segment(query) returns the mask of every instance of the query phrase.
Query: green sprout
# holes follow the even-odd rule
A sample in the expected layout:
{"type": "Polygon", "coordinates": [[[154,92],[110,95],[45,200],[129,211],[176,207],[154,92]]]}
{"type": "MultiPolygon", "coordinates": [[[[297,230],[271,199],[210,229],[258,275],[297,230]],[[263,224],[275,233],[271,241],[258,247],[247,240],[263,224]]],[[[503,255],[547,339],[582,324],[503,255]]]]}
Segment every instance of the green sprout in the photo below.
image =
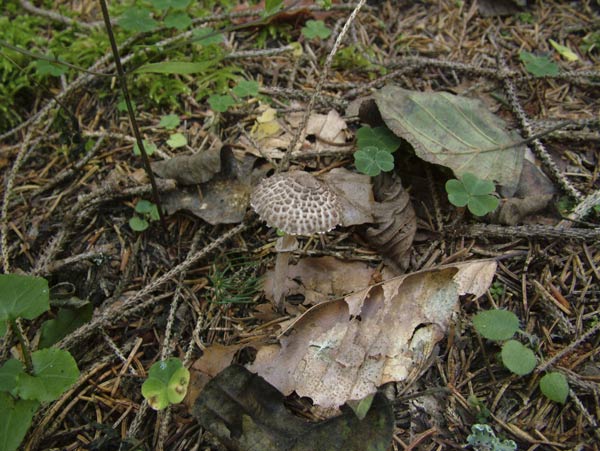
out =
{"type": "Polygon", "coordinates": [[[495,210],[499,203],[499,199],[492,194],[495,190],[494,184],[487,180],[483,180],[474,175],[466,172],[460,179],[452,179],[447,181],[445,187],[450,203],[458,207],[462,207],[466,206],[473,215],[478,216],[483,216],[495,210]]]}
{"type": "Polygon", "coordinates": [[[141,200],[137,202],[135,209],[136,214],[132,216],[129,221],[129,225],[131,229],[137,232],[141,232],[145,230],[149,227],[149,223],[155,221],[159,220],[160,218],[156,204],[146,200],[141,200]]]}

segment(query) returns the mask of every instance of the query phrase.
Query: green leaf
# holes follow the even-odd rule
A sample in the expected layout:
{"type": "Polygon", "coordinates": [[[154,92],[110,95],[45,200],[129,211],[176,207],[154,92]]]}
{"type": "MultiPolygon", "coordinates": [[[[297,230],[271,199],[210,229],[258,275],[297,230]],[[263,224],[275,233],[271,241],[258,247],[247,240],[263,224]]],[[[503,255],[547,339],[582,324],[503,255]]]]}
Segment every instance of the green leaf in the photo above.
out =
{"type": "Polygon", "coordinates": [[[133,217],[129,219],[129,224],[130,228],[134,231],[141,232],[145,230],[149,227],[149,224],[147,220],[138,216],[133,216],[133,217]]]}
{"type": "Polygon", "coordinates": [[[558,75],[559,71],[559,67],[556,63],[546,56],[538,56],[526,51],[521,51],[519,56],[524,65],[526,70],[531,74],[537,77],[552,76],[558,75]]]}
{"type": "Polygon", "coordinates": [[[46,402],[52,401],[56,399],[77,381],[79,374],[76,362],[69,352],[59,349],[49,348],[36,351],[32,353],[33,371],[33,375],[23,373],[19,376],[18,381],[17,392],[21,398],[46,402]]]}
{"type": "Polygon", "coordinates": [[[164,19],[164,23],[167,27],[171,27],[181,31],[187,28],[192,24],[192,20],[188,14],[182,11],[175,11],[168,14],[164,19]]]}
{"type": "Polygon", "coordinates": [[[499,204],[499,200],[497,197],[490,195],[485,195],[483,196],[474,196],[470,197],[468,204],[468,208],[471,213],[476,216],[484,216],[489,213],[495,211],[499,204]]]}
{"type": "Polygon", "coordinates": [[[0,450],[5,451],[12,451],[18,448],[26,434],[31,424],[33,416],[40,405],[37,401],[15,399],[9,393],[0,392],[0,404],[2,407],[0,410],[0,450]]]}
{"type": "Polygon", "coordinates": [[[425,161],[450,168],[459,179],[466,173],[476,174],[480,179],[489,180],[501,185],[507,196],[511,196],[516,190],[522,171],[525,145],[514,145],[522,139],[513,131],[509,129],[503,119],[489,111],[482,101],[444,92],[420,92],[407,90],[393,85],[388,85],[372,94],[384,122],[392,132],[412,145],[417,156],[425,161]]]}
{"type": "MultiPolygon", "coordinates": [[[[68,69],[67,67],[61,64],[52,62],[45,60],[37,60],[35,63],[36,70],[39,75],[43,75],[60,76],[66,73],[68,69]]],[[[55,56],[49,53],[48,57],[52,58],[55,56]]]]}
{"type": "Polygon", "coordinates": [[[44,278],[23,275],[11,274],[0,274],[0,321],[8,320],[11,321],[21,317],[30,320],[34,319],[49,309],[49,296],[48,283],[44,278]]]}
{"type": "Polygon", "coordinates": [[[156,9],[163,10],[170,8],[177,9],[183,9],[187,8],[191,1],[192,0],[151,0],[151,3],[156,9]]]}
{"type": "Polygon", "coordinates": [[[394,166],[394,156],[388,152],[372,146],[369,146],[354,153],[355,166],[359,172],[371,176],[375,176],[382,172],[387,172],[393,170],[394,166]]]}
{"type": "Polygon", "coordinates": [[[210,27],[203,27],[192,30],[193,42],[206,46],[213,44],[218,44],[222,43],[224,39],[222,34],[220,33],[213,34],[214,30],[210,27]]]}
{"type": "Polygon", "coordinates": [[[557,52],[568,61],[571,62],[577,61],[579,58],[577,54],[572,51],[569,47],[559,44],[555,41],[551,39],[549,39],[550,44],[554,47],[557,52]]]}
{"type": "Polygon", "coordinates": [[[212,109],[217,112],[222,112],[220,113],[226,112],[229,107],[235,105],[235,100],[231,96],[227,95],[218,95],[217,94],[209,96],[208,101],[209,104],[212,109]]]}
{"type": "Polygon", "coordinates": [[[171,135],[167,141],[167,144],[172,148],[176,148],[186,146],[187,144],[187,138],[181,133],[175,133],[171,135]]]}
{"type": "Polygon", "coordinates": [[[458,207],[463,207],[467,205],[470,197],[463,184],[461,181],[454,179],[446,181],[445,188],[448,194],[448,198],[450,202],[454,205],[458,207]]]}
{"type": "Polygon", "coordinates": [[[364,126],[356,131],[357,145],[359,150],[364,148],[373,146],[388,152],[394,152],[400,145],[402,141],[390,130],[385,126],[381,126],[373,128],[368,126],[364,126]]]}
{"type": "Polygon", "coordinates": [[[22,373],[24,373],[24,368],[22,362],[13,358],[6,361],[2,367],[0,367],[0,391],[11,392],[17,388],[18,382],[18,376],[22,373]]]}
{"type": "Polygon", "coordinates": [[[6,320],[0,320],[0,337],[3,337],[6,333],[8,329],[8,325],[6,320]]]}
{"type": "MultiPolygon", "coordinates": [[[[149,156],[153,155],[156,151],[157,150],[157,146],[153,143],[144,139],[143,141],[143,145],[147,155],[149,156]]],[[[141,151],[139,147],[136,142],[133,147],[133,151],[134,155],[139,156],[141,156],[141,151]]]]}
{"type": "Polygon", "coordinates": [[[283,4],[283,0],[265,0],[265,6],[264,15],[270,15],[280,10],[283,4]]]}
{"type": "Polygon", "coordinates": [[[495,188],[493,183],[489,181],[479,179],[474,175],[466,172],[460,180],[450,179],[445,186],[449,201],[454,205],[460,207],[467,205],[470,212],[477,216],[482,216],[495,210],[499,204],[499,198],[487,193],[493,192],[495,188]]]}
{"type": "Polygon", "coordinates": [[[545,396],[550,400],[564,404],[566,402],[569,392],[569,387],[567,379],[563,374],[556,372],[551,372],[544,375],[540,380],[540,389],[545,396]]]}
{"type": "Polygon", "coordinates": [[[327,39],[331,34],[331,30],[325,25],[323,21],[319,20],[308,20],[304,26],[301,31],[304,36],[308,39],[319,38],[323,39],[327,39]]]}
{"type": "Polygon", "coordinates": [[[57,313],[56,318],[46,321],[42,324],[39,348],[46,348],[51,346],[59,341],[67,335],[86,323],[92,318],[93,310],[93,306],[90,302],[85,305],[77,309],[60,308],[57,313]]]}
{"type": "Polygon", "coordinates": [[[488,310],[477,313],[473,318],[473,324],[478,333],[487,339],[497,341],[507,340],[513,337],[519,328],[519,318],[511,311],[495,309],[497,310],[488,310]]]}
{"type": "Polygon", "coordinates": [[[152,220],[157,220],[160,218],[156,204],[146,200],[141,200],[136,204],[135,211],[141,214],[152,220]]]}
{"type": "Polygon", "coordinates": [[[351,400],[346,402],[354,412],[358,419],[363,420],[366,416],[372,404],[375,394],[373,393],[360,400],[351,400]]]}
{"type": "Polygon", "coordinates": [[[180,120],[178,115],[174,114],[170,114],[162,117],[159,123],[159,127],[162,127],[167,129],[170,130],[176,129],[180,124],[180,120]]]}
{"type": "Polygon", "coordinates": [[[175,74],[192,74],[205,72],[212,67],[218,62],[216,59],[197,62],[193,62],[171,61],[155,63],[149,63],[141,66],[134,71],[137,73],[152,73],[175,74]]]}
{"type": "Polygon", "coordinates": [[[515,374],[522,376],[532,372],[536,365],[536,359],[532,350],[515,340],[509,340],[502,346],[501,355],[504,366],[515,374]]]}
{"type": "Polygon", "coordinates": [[[128,8],[123,15],[119,17],[118,24],[124,29],[131,32],[148,32],[156,30],[159,26],[158,22],[151,17],[151,11],[145,8],[136,7],[128,8]]]}
{"type": "Polygon", "coordinates": [[[232,89],[233,93],[239,97],[243,98],[246,97],[256,97],[259,92],[259,83],[253,80],[242,80],[232,89]]]}
{"type": "Polygon", "coordinates": [[[186,394],[190,376],[189,371],[185,368],[180,360],[176,358],[169,359],[153,364],[149,371],[147,380],[142,384],[142,394],[152,408],[156,410],[161,410],[173,403],[178,403],[182,401],[186,394]]]}

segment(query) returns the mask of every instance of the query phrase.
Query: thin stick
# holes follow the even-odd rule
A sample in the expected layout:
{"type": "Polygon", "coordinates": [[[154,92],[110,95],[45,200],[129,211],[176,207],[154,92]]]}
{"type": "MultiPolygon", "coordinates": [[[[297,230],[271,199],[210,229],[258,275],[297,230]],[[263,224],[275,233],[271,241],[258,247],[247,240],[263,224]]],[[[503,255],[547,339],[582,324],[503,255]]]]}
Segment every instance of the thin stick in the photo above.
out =
{"type": "Polygon", "coordinates": [[[136,140],[139,149],[142,157],[144,168],[149,178],[150,183],[152,187],[153,200],[156,205],[163,230],[167,235],[168,230],[166,224],[160,201],[158,190],[154,176],[151,168],[149,159],[144,146],[143,141],[135,116],[132,105],[125,75],[120,59],[119,52],[113,32],[107,5],[105,0],[100,0],[104,20],[107,32],[109,38],[121,88],[127,108],[130,121],[136,140]]]}

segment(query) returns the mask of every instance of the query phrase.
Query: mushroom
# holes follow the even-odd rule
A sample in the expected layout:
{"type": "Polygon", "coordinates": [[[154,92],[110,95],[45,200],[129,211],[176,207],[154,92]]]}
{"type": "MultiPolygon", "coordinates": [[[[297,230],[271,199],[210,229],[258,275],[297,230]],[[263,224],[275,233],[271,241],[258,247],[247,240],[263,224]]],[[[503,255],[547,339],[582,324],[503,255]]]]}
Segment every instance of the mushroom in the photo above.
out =
{"type": "Polygon", "coordinates": [[[305,171],[293,171],[275,175],[262,181],[255,189],[251,197],[251,205],[260,218],[270,226],[281,230],[284,234],[276,243],[277,256],[275,266],[275,274],[273,284],[274,302],[277,309],[282,310],[284,295],[284,286],[291,252],[296,249],[298,245],[295,235],[309,235],[330,231],[342,222],[342,214],[340,204],[336,195],[327,185],[305,171]]]}

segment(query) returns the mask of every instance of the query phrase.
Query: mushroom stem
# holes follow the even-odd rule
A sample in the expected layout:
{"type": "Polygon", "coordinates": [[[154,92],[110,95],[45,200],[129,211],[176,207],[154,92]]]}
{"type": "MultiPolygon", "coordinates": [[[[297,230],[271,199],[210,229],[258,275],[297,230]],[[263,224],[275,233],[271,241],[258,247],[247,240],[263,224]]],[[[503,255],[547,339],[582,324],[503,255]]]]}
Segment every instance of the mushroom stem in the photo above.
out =
{"type": "Polygon", "coordinates": [[[287,277],[289,260],[293,250],[297,249],[298,245],[298,241],[295,237],[288,234],[285,234],[278,239],[275,248],[278,253],[276,258],[274,279],[273,282],[273,293],[275,308],[282,313],[285,294],[285,285],[287,277]]]}

